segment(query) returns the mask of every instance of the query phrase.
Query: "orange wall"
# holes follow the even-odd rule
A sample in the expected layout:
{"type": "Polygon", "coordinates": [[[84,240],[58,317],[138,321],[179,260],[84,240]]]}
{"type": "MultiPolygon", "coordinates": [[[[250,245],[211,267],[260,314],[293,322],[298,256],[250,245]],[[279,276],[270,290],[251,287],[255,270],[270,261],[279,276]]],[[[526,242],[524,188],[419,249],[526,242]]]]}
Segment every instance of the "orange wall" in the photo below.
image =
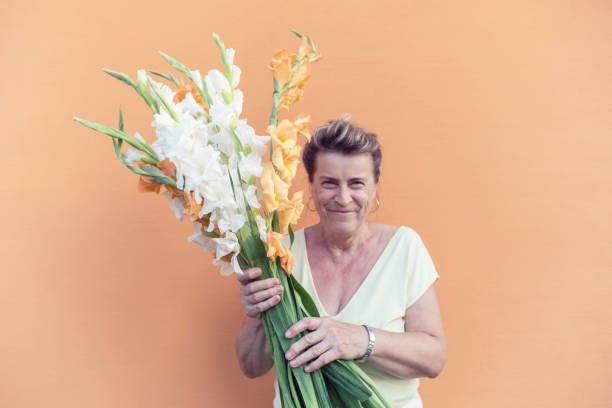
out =
{"type": "MultiPolygon", "coordinates": [[[[439,379],[423,381],[422,392],[426,408],[612,407],[612,302],[612,235],[610,228],[612,190],[612,4],[606,1],[424,2],[166,2],[166,7],[139,0],[96,2],[61,0],[54,2],[5,0],[0,7],[0,108],[3,152],[0,312],[0,407],[270,407],[272,376],[250,381],[241,375],[233,353],[233,340],[242,316],[236,279],[221,277],[198,246],[185,242],[191,226],[177,223],[162,198],[136,193],[136,180],[114,159],[110,139],[73,123],[72,115],[114,125],[119,104],[124,107],[128,132],[139,131],[150,139],[150,114],[131,90],[101,72],[104,66],[134,75],[139,67],[168,71],[156,50],[162,50],[203,71],[221,65],[210,32],[218,32],[228,46],[236,48],[248,121],[263,133],[270,107],[271,77],[265,65],[276,48],[298,46],[289,29],[311,32],[326,57],[316,66],[304,100],[292,113],[309,112],[317,124],[349,111],[362,126],[379,133],[385,151],[380,191],[382,207],[372,218],[385,223],[410,225],[422,235],[442,275],[437,287],[450,348],[448,364],[439,379]]],[[[301,226],[314,222],[313,214],[305,214],[301,226]]]]}

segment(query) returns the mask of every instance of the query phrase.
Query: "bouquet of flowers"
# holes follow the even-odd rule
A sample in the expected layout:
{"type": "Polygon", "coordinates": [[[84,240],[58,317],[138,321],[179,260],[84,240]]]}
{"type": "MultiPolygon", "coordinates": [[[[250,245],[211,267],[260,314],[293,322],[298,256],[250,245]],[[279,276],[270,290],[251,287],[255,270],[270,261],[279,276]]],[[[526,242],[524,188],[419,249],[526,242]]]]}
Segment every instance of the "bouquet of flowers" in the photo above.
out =
{"type": "Polygon", "coordinates": [[[169,64],[186,76],[189,82],[183,82],[172,74],[139,70],[136,81],[122,73],[109,70],[105,72],[133,87],[153,112],[156,141],[149,145],[137,132],[133,136],[125,132],[123,116],[120,108],[118,126],[114,128],[74,117],[77,122],[111,137],[118,160],[139,176],[139,187],[142,191],[161,192],[180,221],[187,216],[193,224],[194,234],[187,239],[215,252],[215,264],[221,264],[221,274],[242,273],[243,268],[258,267],[263,271],[260,279],[276,277],[284,287],[281,302],[262,315],[266,336],[274,359],[283,407],[374,407],[389,406],[368,376],[351,361],[338,360],[312,373],[290,366],[283,354],[296,339],[286,339],[284,333],[293,324],[306,316],[319,316],[310,296],[290,273],[294,261],[289,249],[280,239],[288,233],[293,242],[292,226],[296,223],[303,208],[301,190],[289,198],[289,189],[296,174],[301,148],[297,142],[298,134],[309,139],[308,116],[299,116],[294,120],[278,120],[279,111],[299,101],[310,75],[310,65],[321,58],[310,36],[294,32],[302,41],[296,54],[281,50],[273,56],[271,66],[274,86],[272,110],[266,136],[258,135],[242,116],[243,93],[238,89],[241,71],[234,63],[235,50],[226,48],[217,35],[213,37],[221,53],[224,71],[210,70],[205,77],[164,53],[160,53],[169,64]],[[151,75],[164,79],[166,83],[155,81],[151,75]],[[125,154],[122,149],[123,144],[129,145],[125,154]],[[263,161],[268,152],[269,160],[263,161]]]}

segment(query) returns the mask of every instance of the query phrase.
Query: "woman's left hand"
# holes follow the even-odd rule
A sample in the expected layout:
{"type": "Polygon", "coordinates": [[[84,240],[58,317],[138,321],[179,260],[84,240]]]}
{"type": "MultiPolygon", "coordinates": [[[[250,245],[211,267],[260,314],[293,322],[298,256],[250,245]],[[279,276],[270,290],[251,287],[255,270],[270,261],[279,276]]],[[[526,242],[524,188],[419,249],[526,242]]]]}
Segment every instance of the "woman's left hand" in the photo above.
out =
{"type": "Polygon", "coordinates": [[[285,334],[286,338],[293,338],[306,330],[310,331],[292,345],[285,354],[286,359],[290,361],[291,367],[297,367],[309,363],[304,369],[307,373],[314,371],[335,360],[340,359],[352,360],[362,357],[366,351],[368,344],[368,335],[365,327],[341,322],[329,317],[316,318],[308,317],[299,321],[289,328],[285,334]]]}

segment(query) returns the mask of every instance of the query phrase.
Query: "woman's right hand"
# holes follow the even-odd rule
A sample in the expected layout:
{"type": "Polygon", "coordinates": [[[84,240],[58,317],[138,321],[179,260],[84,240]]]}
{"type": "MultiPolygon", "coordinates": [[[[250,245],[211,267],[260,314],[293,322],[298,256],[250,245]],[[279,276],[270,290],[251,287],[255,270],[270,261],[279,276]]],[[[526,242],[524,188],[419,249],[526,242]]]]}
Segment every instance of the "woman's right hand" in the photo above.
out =
{"type": "Polygon", "coordinates": [[[243,271],[243,275],[237,275],[240,282],[240,295],[243,307],[247,315],[252,318],[259,318],[261,313],[271,308],[280,302],[281,298],[280,295],[284,289],[277,278],[270,278],[262,280],[256,280],[262,273],[260,268],[250,268],[243,271]]]}

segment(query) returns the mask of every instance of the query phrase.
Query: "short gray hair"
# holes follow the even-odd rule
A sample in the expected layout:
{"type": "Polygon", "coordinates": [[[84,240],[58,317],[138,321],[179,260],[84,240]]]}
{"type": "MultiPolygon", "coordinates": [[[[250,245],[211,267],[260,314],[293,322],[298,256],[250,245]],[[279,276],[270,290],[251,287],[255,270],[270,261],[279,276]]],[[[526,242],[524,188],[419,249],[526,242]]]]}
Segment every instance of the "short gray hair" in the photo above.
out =
{"type": "Polygon", "coordinates": [[[317,129],[311,139],[305,146],[303,151],[302,158],[305,167],[308,174],[309,181],[313,182],[317,153],[321,152],[334,152],[346,155],[365,153],[370,153],[372,157],[374,180],[377,184],[379,179],[382,155],[379,141],[374,133],[369,133],[357,126],[351,123],[351,119],[350,115],[342,115],[339,119],[331,121],[317,129]]]}

